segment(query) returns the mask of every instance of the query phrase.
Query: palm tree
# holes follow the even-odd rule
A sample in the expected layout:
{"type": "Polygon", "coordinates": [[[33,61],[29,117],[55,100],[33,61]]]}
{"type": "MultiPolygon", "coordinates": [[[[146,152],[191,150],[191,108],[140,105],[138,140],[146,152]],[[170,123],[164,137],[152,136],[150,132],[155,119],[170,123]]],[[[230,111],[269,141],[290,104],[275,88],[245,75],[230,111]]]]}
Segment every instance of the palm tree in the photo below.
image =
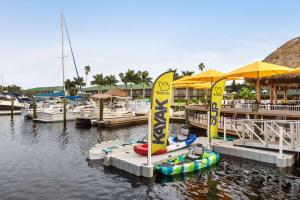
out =
{"type": "Polygon", "coordinates": [[[74,96],[76,94],[77,90],[76,86],[75,81],[70,81],[72,80],[68,79],[65,81],[65,88],[67,91],[69,95],[74,96]]]}
{"type": "Polygon", "coordinates": [[[132,101],[132,84],[136,84],[140,83],[141,79],[140,77],[140,73],[139,72],[137,73],[134,72],[136,71],[129,69],[128,70],[125,74],[126,79],[128,82],[129,84],[130,82],[130,96],[132,101]]]}
{"type": "Polygon", "coordinates": [[[198,67],[201,72],[205,69],[205,65],[202,63],[201,62],[198,66],[198,67]]]}
{"type": "Polygon", "coordinates": [[[105,80],[107,84],[108,85],[110,86],[110,89],[113,84],[114,86],[119,82],[116,78],[115,75],[110,75],[105,77],[105,80]]]}
{"type": "Polygon", "coordinates": [[[180,78],[181,78],[181,77],[177,71],[176,67],[175,69],[169,68],[168,71],[174,71],[174,80],[176,80],[180,78]]]}
{"type": "Polygon", "coordinates": [[[86,83],[89,83],[87,81],[87,77],[90,71],[91,71],[91,68],[88,64],[86,67],[85,65],[84,72],[85,70],[86,79],[86,83]]]}
{"type": "Polygon", "coordinates": [[[86,85],[86,83],[84,81],[83,77],[79,77],[79,78],[74,77],[73,79],[75,83],[76,86],[80,86],[78,87],[80,88],[86,85]]]}
{"type": "Polygon", "coordinates": [[[97,74],[93,76],[93,79],[95,80],[91,81],[91,85],[97,85],[98,89],[98,93],[101,93],[99,92],[100,90],[102,95],[102,90],[103,86],[107,85],[106,81],[102,73],[101,74],[97,74]]]}
{"type": "Polygon", "coordinates": [[[194,71],[189,71],[188,70],[180,72],[182,73],[182,77],[186,76],[190,76],[194,74],[194,71]]]}
{"type": "Polygon", "coordinates": [[[153,78],[149,77],[149,72],[147,71],[141,71],[140,73],[139,71],[140,77],[140,81],[143,85],[143,93],[142,97],[144,98],[145,94],[145,85],[149,86],[149,85],[152,81],[152,79],[153,78]]]}
{"type": "Polygon", "coordinates": [[[128,82],[127,77],[122,73],[119,74],[119,75],[121,82],[123,82],[125,85],[126,90],[127,90],[128,82]]]}

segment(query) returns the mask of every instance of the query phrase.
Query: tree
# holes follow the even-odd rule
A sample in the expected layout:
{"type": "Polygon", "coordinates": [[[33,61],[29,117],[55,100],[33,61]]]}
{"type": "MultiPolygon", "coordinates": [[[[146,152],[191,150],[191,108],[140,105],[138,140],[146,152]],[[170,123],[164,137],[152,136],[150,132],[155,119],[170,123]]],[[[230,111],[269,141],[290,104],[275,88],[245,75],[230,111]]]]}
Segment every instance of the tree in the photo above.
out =
{"type": "Polygon", "coordinates": [[[127,77],[122,73],[119,74],[119,75],[121,82],[123,82],[125,85],[126,90],[127,90],[128,82],[127,77]]]}
{"type": "Polygon", "coordinates": [[[87,77],[89,73],[91,70],[91,69],[89,65],[87,65],[86,67],[85,65],[84,72],[85,70],[86,79],[86,83],[89,83],[87,81],[87,77]]]}
{"type": "Polygon", "coordinates": [[[130,95],[132,101],[132,84],[136,84],[140,83],[141,79],[140,77],[140,73],[138,72],[137,74],[134,70],[128,69],[128,70],[125,74],[126,79],[128,82],[129,84],[130,82],[130,95]]]}
{"type": "Polygon", "coordinates": [[[79,87],[80,88],[84,87],[86,84],[84,81],[83,77],[78,77],[80,78],[74,77],[73,79],[75,83],[75,85],[79,87]]]}
{"type": "Polygon", "coordinates": [[[254,95],[255,94],[252,94],[249,88],[245,87],[241,88],[241,89],[238,95],[239,97],[247,100],[248,99],[253,99],[254,95]]]}
{"type": "Polygon", "coordinates": [[[181,77],[177,71],[177,69],[175,69],[169,68],[168,71],[174,71],[174,80],[178,80],[177,79],[181,78],[181,77]]]}
{"type": "Polygon", "coordinates": [[[149,86],[152,81],[152,79],[153,78],[149,77],[149,72],[147,71],[141,71],[140,73],[139,71],[140,77],[140,81],[143,85],[143,92],[142,96],[144,100],[145,94],[145,85],[149,86]]]}
{"type": "Polygon", "coordinates": [[[194,71],[189,71],[188,70],[180,72],[182,73],[182,77],[186,76],[190,76],[194,74],[194,71]]]}
{"type": "Polygon", "coordinates": [[[201,72],[205,69],[205,65],[201,62],[198,66],[198,67],[201,72]]]}
{"type": "Polygon", "coordinates": [[[19,86],[13,84],[11,85],[7,85],[6,87],[2,86],[3,87],[2,90],[5,91],[9,92],[10,93],[17,94],[21,94],[22,92],[22,88],[19,86]]]}
{"type": "Polygon", "coordinates": [[[77,92],[77,90],[76,86],[75,81],[70,81],[72,80],[68,79],[65,81],[65,88],[69,95],[71,96],[75,96],[77,92]]]}
{"type": "Polygon", "coordinates": [[[105,77],[105,82],[106,80],[107,85],[109,85],[111,89],[111,86],[115,85],[119,82],[116,78],[115,75],[110,75],[105,77]]]}
{"type": "Polygon", "coordinates": [[[98,89],[98,93],[101,93],[99,92],[100,90],[102,95],[102,90],[103,86],[107,85],[107,83],[105,79],[105,78],[102,73],[98,74],[97,74],[93,76],[93,81],[91,81],[91,85],[97,85],[98,89]]]}

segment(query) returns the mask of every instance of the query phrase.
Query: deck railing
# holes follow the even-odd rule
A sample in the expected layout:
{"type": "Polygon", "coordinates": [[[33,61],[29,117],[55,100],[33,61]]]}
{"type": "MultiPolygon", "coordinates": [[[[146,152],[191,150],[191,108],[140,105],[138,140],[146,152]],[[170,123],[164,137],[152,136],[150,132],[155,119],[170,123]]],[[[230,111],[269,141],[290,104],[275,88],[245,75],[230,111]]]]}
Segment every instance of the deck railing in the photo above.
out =
{"type": "MultiPolygon", "coordinates": [[[[231,125],[226,125],[225,129],[233,129],[241,141],[243,145],[249,144],[253,141],[258,142],[262,144],[264,148],[269,148],[271,144],[273,149],[277,145],[281,155],[283,150],[294,151],[300,152],[300,120],[263,120],[245,119],[242,120],[237,120],[231,125]]],[[[226,136],[226,130],[223,135],[226,136]]]]}

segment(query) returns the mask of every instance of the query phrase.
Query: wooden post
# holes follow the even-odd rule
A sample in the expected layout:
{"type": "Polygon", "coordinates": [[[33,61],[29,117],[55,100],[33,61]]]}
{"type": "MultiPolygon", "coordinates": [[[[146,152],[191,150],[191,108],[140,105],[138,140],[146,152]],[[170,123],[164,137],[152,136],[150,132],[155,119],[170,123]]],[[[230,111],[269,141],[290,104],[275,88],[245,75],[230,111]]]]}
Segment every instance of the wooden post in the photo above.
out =
{"type": "Polygon", "coordinates": [[[284,91],[284,103],[287,103],[287,98],[288,100],[287,93],[287,88],[285,88],[284,91]]]}
{"type": "Polygon", "coordinates": [[[33,116],[31,117],[36,118],[37,118],[37,114],[36,110],[37,108],[36,99],[37,98],[33,97],[33,116]]]}
{"type": "Polygon", "coordinates": [[[258,78],[257,80],[256,87],[257,101],[259,105],[261,102],[260,86],[260,79],[258,78]]]}
{"type": "Polygon", "coordinates": [[[223,135],[224,137],[224,141],[227,141],[227,132],[226,134],[227,130],[227,126],[226,128],[227,125],[226,122],[227,124],[226,117],[223,118],[224,122],[224,131],[223,135]]]}
{"type": "Polygon", "coordinates": [[[272,104],[276,105],[277,103],[277,88],[278,87],[274,86],[274,103],[272,104]]]}
{"type": "Polygon", "coordinates": [[[64,127],[66,127],[66,119],[67,121],[66,115],[67,109],[66,108],[67,100],[68,99],[64,98],[63,103],[63,119],[64,127]]]}
{"type": "Polygon", "coordinates": [[[12,97],[11,102],[11,120],[13,120],[14,116],[13,118],[14,112],[14,97],[12,97]]]}
{"type": "Polygon", "coordinates": [[[185,125],[187,129],[189,126],[189,112],[188,108],[185,107],[185,125]]]}
{"type": "Polygon", "coordinates": [[[99,114],[99,118],[100,124],[103,120],[103,108],[104,110],[103,103],[103,99],[100,99],[99,104],[100,104],[99,107],[100,111],[99,114]]]}
{"type": "Polygon", "coordinates": [[[271,83],[270,90],[270,103],[273,104],[274,96],[274,85],[275,84],[271,83]]]}

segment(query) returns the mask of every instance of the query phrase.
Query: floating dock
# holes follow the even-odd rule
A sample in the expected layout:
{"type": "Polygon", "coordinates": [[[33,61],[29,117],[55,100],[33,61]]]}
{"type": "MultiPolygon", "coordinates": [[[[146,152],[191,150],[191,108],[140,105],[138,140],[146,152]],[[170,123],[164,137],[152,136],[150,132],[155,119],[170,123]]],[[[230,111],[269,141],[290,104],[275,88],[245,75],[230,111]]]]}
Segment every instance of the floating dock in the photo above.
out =
{"type": "MultiPolygon", "coordinates": [[[[133,151],[133,145],[129,145],[131,146],[122,147],[116,151],[114,151],[104,157],[104,165],[109,166],[113,166],[136,176],[151,177],[153,176],[154,169],[153,166],[157,163],[159,163],[169,158],[178,156],[178,155],[189,152],[187,148],[172,152],[160,155],[152,155],[152,166],[147,166],[147,157],[138,155],[133,151]]],[[[230,141],[226,141],[218,139],[212,139],[212,148],[217,152],[224,155],[228,155],[247,159],[273,164],[279,167],[289,167],[293,165],[295,161],[294,154],[289,154],[285,153],[281,155],[277,152],[269,151],[261,149],[256,149],[238,146],[234,146],[234,142],[230,141]]],[[[209,145],[208,144],[208,139],[205,137],[198,137],[195,143],[200,143],[205,146],[209,145]]]]}

